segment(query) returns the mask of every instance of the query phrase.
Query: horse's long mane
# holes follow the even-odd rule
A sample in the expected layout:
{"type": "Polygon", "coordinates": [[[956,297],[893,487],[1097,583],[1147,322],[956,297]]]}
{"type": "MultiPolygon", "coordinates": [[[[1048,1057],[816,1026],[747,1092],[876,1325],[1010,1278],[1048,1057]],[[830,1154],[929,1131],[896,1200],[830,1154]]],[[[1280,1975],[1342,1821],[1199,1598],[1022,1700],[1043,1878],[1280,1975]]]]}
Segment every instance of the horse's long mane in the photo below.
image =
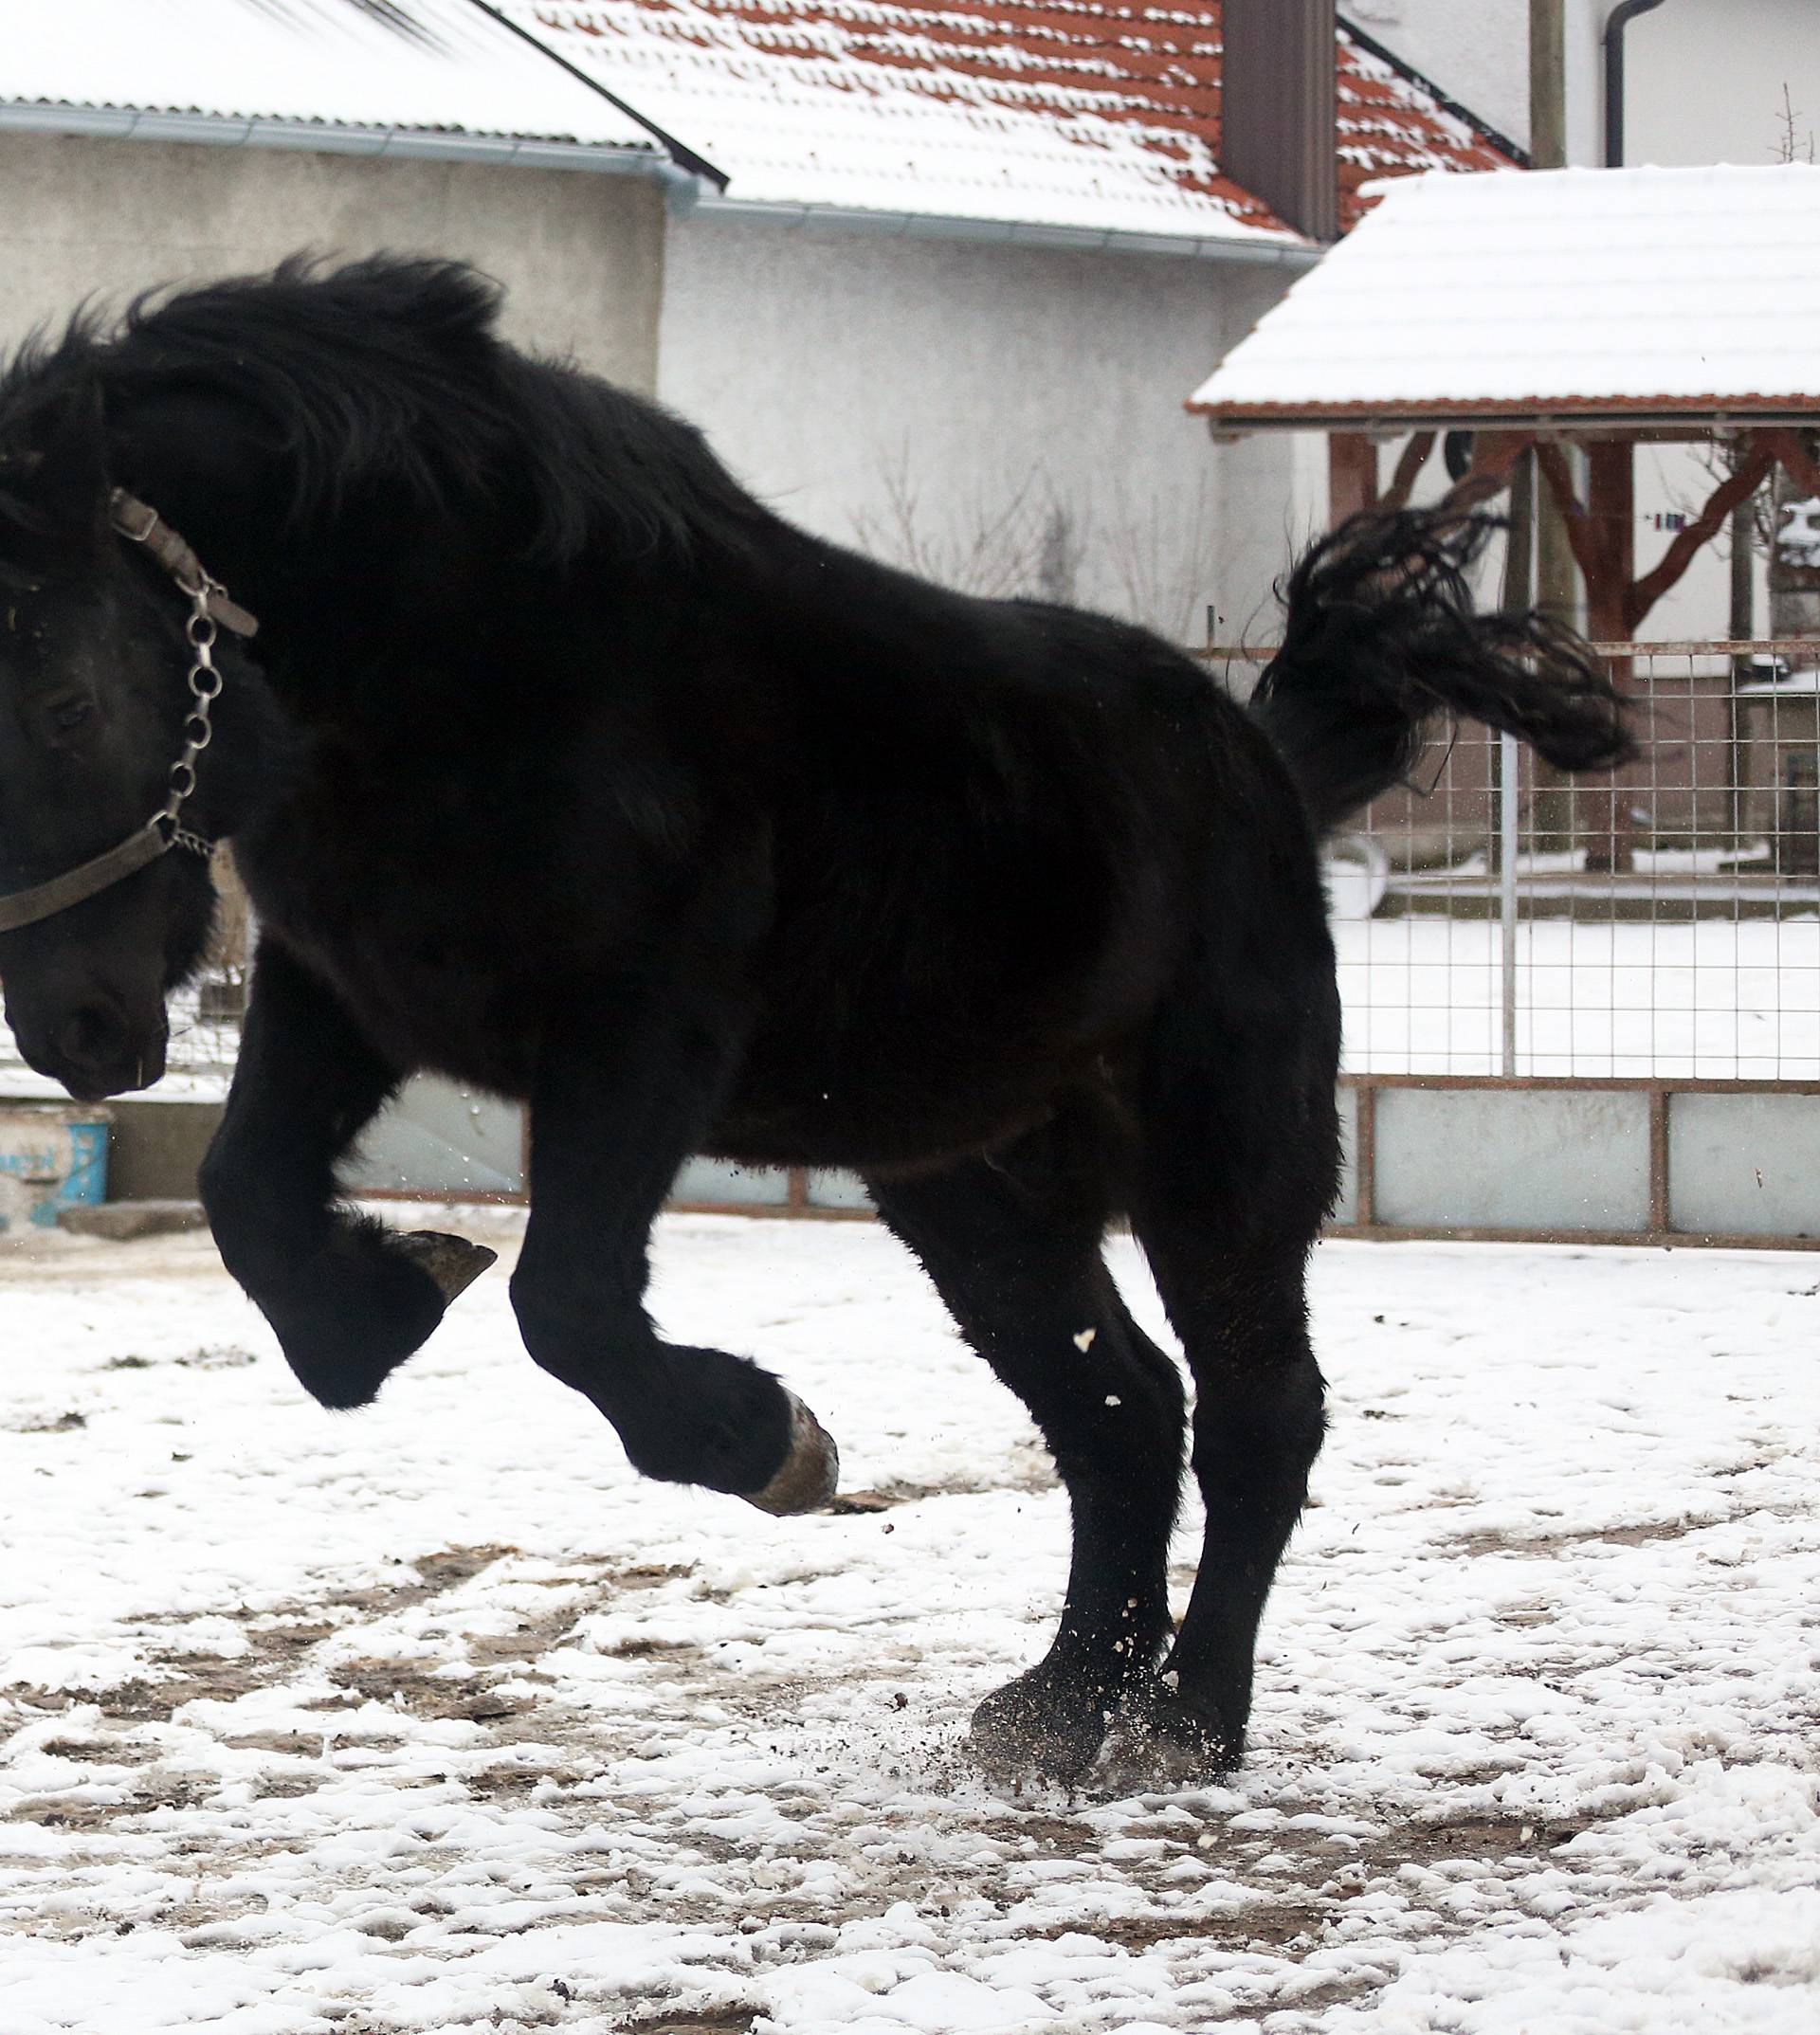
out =
{"type": "Polygon", "coordinates": [[[709,535],[766,515],[715,459],[697,431],[661,409],[563,363],[528,358],[498,336],[500,287],[462,263],[382,254],[335,267],[297,256],[268,273],[141,295],[117,318],[85,305],[58,332],[33,334],[0,370],[0,446],[29,445],[48,418],[92,389],[111,421],[137,399],[180,391],[223,396],[250,416],[294,474],[293,526],[329,513],[361,481],[381,480],[409,505],[433,517],[475,500],[522,504],[524,551],[555,561],[572,560],[591,536],[609,531],[633,554],[690,554],[709,535]]]}

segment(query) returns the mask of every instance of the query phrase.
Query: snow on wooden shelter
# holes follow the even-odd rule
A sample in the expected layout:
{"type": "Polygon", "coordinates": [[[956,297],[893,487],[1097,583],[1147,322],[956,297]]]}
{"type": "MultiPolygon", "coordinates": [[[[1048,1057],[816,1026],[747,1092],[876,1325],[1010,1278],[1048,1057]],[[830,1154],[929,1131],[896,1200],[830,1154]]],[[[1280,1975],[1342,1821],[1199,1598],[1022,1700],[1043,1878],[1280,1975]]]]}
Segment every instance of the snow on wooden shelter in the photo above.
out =
{"type": "Polygon", "coordinates": [[[1376,499],[1375,441],[1413,432],[1387,496],[1406,500],[1442,428],[1474,432],[1473,469],[1455,491],[1465,500],[1501,488],[1528,446],[1561,509],[1587,588],[1589,634],[1626,641],[1729,516],[1780,463],[1807,493],[1820,495],[1820,475],[1804,436],[1820,423],[1820,167],[1781,166],[1584,170],[1412,177],[1376,184],[1377,209],[1293,287],[1189,400],[1218,435],[1320,427],[1332,435],[1336,515],[1376,499]],[[1633,447],[1643,442],[1725,442],[1731,469],[1647,573],[1635,571],[1633,447]],[[1588,494],[1580,500],[1564,445],[1587,451],[1588,494]]]}

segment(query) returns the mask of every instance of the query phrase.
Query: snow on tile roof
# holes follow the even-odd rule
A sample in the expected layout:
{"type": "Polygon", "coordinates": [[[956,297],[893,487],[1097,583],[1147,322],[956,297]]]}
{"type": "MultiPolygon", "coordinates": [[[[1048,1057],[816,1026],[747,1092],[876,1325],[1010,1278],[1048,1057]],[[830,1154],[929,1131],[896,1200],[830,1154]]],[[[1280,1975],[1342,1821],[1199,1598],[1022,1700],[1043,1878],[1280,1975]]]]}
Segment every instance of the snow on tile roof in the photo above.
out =
{"type": "Polygon", "coordinates": [[[1358,35],[1342,27],[1338,42],[1337,118],[1342,228],[1354,227],[1377,202],[1366,188],[1386,179],[1430,171],[1475,173],[1512,167],[1515,159],[1489,131],[1462,118],[1413,75],[1358,35]]]}
{"type": "MultiPolygon", "coordinates": [[[[1091,0],[508,0],[507,12],[731,174],[731,199],[1219,238],[1294,241],[1278,219],[1220,172],[1220,6],[1095,3],[1091,0]]],[[[1416,84],[1342,33],[1339,45],[1341,179],[1348,221],[1363,209],[1358,184],[1387,172],[1439,167],[1488,169],[1506,159],[1416,84]]]]}
{"type": "Polygon", "coordinates": [[[648,131],[465,0],[405,0],[400,9],[422,32],[402,34],[338,0],[10,0],[0,38],[0,100],[12,106],[100,109],[530,138],[650,152],[656,145],[648,131]]]}
{"type": "Polygon", "coordinates": [[[1190,407],[1230,425],[1452,415],[1490,418],[1605,411],[1665,416],[1719,410],[1747,416],[1820,410],[1820,167],[1788,166],[1556,171],[1478,176],[1427,175],[1384,186],[1376,210],[1291,289],[1191,398],[1190,407]]]}

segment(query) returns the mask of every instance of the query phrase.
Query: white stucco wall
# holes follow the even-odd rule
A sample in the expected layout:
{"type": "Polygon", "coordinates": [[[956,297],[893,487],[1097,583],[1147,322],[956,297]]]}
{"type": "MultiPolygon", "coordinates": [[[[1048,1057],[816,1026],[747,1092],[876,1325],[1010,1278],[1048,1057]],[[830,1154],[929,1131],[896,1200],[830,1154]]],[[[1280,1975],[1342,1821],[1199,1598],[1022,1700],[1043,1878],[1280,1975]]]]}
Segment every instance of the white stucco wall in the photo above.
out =
{"type": "Polygon", "coordinates": [[[1668,0],[1664,7],[1632,22],[1627,41],[1627,158],[1633,163],[1689,164],[1721,161],[1754,165],[1780,160],[1785,137],[1784,86],[1795,117],[1794,143],[1800,160],[1808,160],[1811,144],[1820,151],[1820,8],[1811,0],[1668,0]]]}
{"type": "MultiPolygon", "coordinates": [[[[1785,136],[1783,88],[1786,82],[1796,120],[1795,150],[1805,160],[1810,137],[1820,134],[1820,9],[1811,0],[1666,0],[1665,6],[1632,20],[1627,38],[1626,158],[1633,164],[1773,163],[1781,156],[1785,136]]],[[[1672,538],[1649,526],[1659,513],[1697,507],[1716,484],[1697,453],[1667,447],[1641,449],[1638,456],[1639,562],[1651,565],[1672,538]]],[[[1702,552],[1681,585],[1651,615],[1642,633],[1655,638],[1724,634],[1729,621],[1729,548],[1723,539],[1702,552]]],[[[1765,562],[1759,557],[1756,614],[1756,632],[1768,632],[1765,562]]]]}
{"type": "Polygon", "coordinates": [[[1526,144],[1528,113],[1528,0],[1341,0],[1340,12],[1502,133],[1526,144]]]}
{"type": "Polygon", "coordinates": [[[658,296],[661,286],[663,202],[658,185],[645,177],[168,142],[141,142],[0,133],[0,258],[7,282],[0,303],[0,344],[10,344],[40,320],[60,318],[94,292],[118,300],[151,284],[258,269],[301,248],[347,255],[381,249],[463,256],[508,284],[507,328],[518,340],[575,357],[627,384],[648,391],[654,382],[658,296]]]}
{"type": "MultiPolygon", "coordinates": [[[[1493,126],[1526,147],[1528,142],[1529,0],[1342,0],[1339,10],[1493,126]]],[[[1565,0],[1566,112],[1568,161],[1591,166],[1603,161],[1601,36],[1614,0],[1565,0]]],[[[1669,0],[1669,6],[1705,6],[1722,16],[1735,0],[1669,0]]]]}
{"type": "Polygon", "coordinates": [[[977,591],[1043,591],[1137,617],[1188,642],[1205,641],[1207,606],[1242,620],[1280,570],[1296,523],[1289,446],[1216,447],[1181,404],[1216,360],[1287,283],[1284,272],[1162,256],[1082,253],[694,218],[669,222],[658,391],[667,404],[701,424],[737,474],[780,511],[810,529],[977,591]]]}
{"type": "MultiPolygon", "coordinates": [[[[1765,162],[1777,159],[1783,137],[1782,89],[1789,85],[1804,158],[1809,135],[1820,136],[1820,8],[1811,0],[1665,0],[1665,5],[1631,20],[1626,35],[1627,159],[1634,163],[1765,162]]],[[[1343,0],[1339,10],[1501,130],[1526,143],[1528,135],[1528,0],[1343,0]]],[[[1566,0],[1569,155],[1577,164],[1604,162],[1602,31],[1615,0],[1566,0]]]]}

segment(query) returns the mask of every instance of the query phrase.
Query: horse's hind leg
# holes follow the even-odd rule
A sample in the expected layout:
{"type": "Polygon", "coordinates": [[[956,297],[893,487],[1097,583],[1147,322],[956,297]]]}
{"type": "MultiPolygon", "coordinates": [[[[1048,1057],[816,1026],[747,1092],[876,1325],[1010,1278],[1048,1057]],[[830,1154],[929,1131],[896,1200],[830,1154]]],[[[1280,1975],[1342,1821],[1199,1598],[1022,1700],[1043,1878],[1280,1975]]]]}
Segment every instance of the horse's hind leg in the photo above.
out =
{"type": "Polygon", "coordinates": [[[1223,1255],[1185,1219],[1159,1216],[1151,1210],[1144,1229],[1159,1284],[1188,1353],[1196,1386],[1192,1465],[1206,1510],[1204,1547],[1191,1601],[1165,1667],[1150,1724],[1222,1771],[1242,1758],[1251,1705],[1256,1635],[1277,1566],[1306,1499],[1307,1479],[1323,1432],[1322,1380],[1308,1343],[1300,1253],[1223,1255]]]}
{"type": "Polygon", "coordinates": [[[1040,1130],[1000,1154],[909,1179],[870,1183],[883,1218],[921,1260],[966,1337],[1030,1410],[1055,1460],[1072,1503],[1074,1547],[1060,1630],[1043,1663],[981,1703],[974,1721],[974,1745],[990,1766],[1073,1774],[1091,1762],[1119,1703],[1152,1670],[1167,1631],[1166,1554],[1179,1495],[1184,1396],[1176,1370],[1132,1322],[1100,1254],[1109,1202],[1097,1138],[1089,1126],[1064,1122],[1040,1130]]]}
{"type": "Polygon", "coordinates": [[[1255,1637],[1276,1568],[1307,1496],[1307,1477],[1323,1437],[1323,1383],[1309,1343],[1303,1286],[1307,1254],[1332,1196],[1338,1153],[1326,1035],[1295,1042],[1294,1027],[1272,1024],[1250,1036],[1181,1024],[1182,1051],[1163,1040],[1144,1114],[1145,1151],[1132,1217],[1196,1385],[1192,1465],[1207,1515],[1198,1577],[1149,1716],[1152,1727],[1214,1770],[1235,1765],[1242,1755],[1251,1703],[1255,1637]]]}

